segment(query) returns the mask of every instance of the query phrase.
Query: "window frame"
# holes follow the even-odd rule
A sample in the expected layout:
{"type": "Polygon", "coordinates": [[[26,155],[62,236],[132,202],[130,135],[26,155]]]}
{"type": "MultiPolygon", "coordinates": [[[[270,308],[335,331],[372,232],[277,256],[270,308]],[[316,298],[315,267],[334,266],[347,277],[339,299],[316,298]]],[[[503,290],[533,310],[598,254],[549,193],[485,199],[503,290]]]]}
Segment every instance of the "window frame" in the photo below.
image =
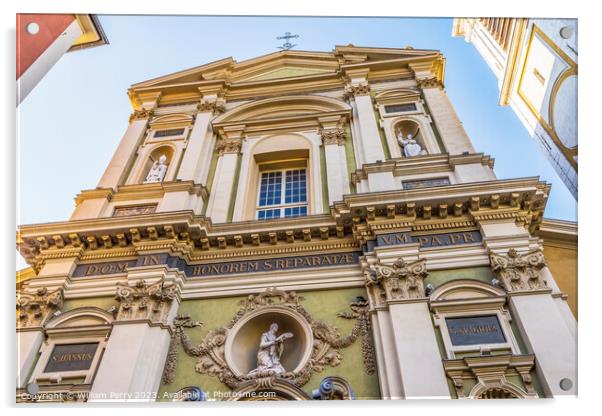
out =
{"type": "Polygon", "coordinates": [[[268,220],[288,218],[295,218],[308,216],[310,212],[309,193],[309,185],[308,170],[307,166],[299,167],[292,167],[290,166],[277,169],[271,169],[259,170],[256,193],[255,212],[254,219],[262,221],[268,220]],[[280,201],[278,204],[266,205],[260,205],[262,179],[264,174],[268,174],[274,172],[281,172],[282,174],[281,178],[280,201]],[[289,203],[284,202],[286,197],[286,173],[295,170],[301,170],[305,171],[305,201],[301,202],[289,203]],[[286,208],[297,208],[306,207],[306,215],[286,216],[284,214],[286,208]],[[280,212],[278,217],[266,218],[259,218],[259,212],[263,210],[274,210],[279,208],[280,212]]]}

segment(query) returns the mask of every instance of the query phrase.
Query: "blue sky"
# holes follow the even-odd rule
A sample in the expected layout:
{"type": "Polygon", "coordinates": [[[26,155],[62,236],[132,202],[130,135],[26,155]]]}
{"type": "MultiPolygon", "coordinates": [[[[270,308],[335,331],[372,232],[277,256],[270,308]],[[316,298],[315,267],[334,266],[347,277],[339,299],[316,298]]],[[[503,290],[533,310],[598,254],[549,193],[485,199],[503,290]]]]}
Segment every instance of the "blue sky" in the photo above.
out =
{"type": "Polygon", "coordinates": [[[108,16],[99,16],[111,45],[65,54],[18,108],[18,131],[20,148],[17,223],[26,224],[67,220],[74,207],[74,198],[81,190],[95,187],[126,129],[131,109],[126,91],[131,84],[230,56],[239,61],[274,52],[280,43],[275,38],[287,31],[301,35],[295,49],[329,51],[336,45],[353,44],[357,46],[396,47],[412,46],[416,48],[439,49],[446,57],[446,90],[476,149],[495,158],[495,171],[498,178],[537,176],[553,185],[545,215],[549,218],[577,220],[576,202],[510,108],[498,106],[497,81],[472,45],[459,38],[451,38],[452,19],[437,18],[315,18],[156,16],[108,16]]]}

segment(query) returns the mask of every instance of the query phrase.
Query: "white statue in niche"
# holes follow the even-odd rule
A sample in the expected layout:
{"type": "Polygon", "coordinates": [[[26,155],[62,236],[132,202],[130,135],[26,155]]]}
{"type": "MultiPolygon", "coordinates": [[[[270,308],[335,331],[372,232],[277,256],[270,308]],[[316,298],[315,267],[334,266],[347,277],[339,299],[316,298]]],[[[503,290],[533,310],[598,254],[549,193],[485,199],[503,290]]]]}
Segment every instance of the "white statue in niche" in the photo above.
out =
{"type": "Polygon", "coordinates": [[[262,334],[257,355],[257,368],[251,371],[249,375],[266,371],[272,372],[276,374],[284,373],[286,371],[280,363],[280,358],[284,350],[284,341],[293,337],[293,334],[289,332],[284,333],[279,336],[275,335],[278,329],[278,324],[272,323],[270,326],[269,331],[262,334]]]}
{"type": "Polygon", "coordinates": [[[397,138],[398,142],[402,148],[404,157],[412,157],[422,155],[426,155],[427,153],[417,142],[414,137],[410,132],[404,139],[401,129],[397,129],[397,138]]]}
{"type": "Polygon", "coordinates": [[[143,183],[155,183],[162,182],[165,176],[167,169],[166,161],[167,159],[165,155],[161,155],[158,161],[154,162],[152,167],[146,177],[143,183]]]}

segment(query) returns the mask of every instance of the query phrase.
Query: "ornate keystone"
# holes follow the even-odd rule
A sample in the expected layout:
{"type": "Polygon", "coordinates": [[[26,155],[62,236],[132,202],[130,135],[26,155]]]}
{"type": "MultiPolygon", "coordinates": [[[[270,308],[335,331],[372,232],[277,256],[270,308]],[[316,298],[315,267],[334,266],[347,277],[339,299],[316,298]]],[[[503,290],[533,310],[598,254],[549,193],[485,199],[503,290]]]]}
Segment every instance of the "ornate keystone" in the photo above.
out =
{"type": "Polygon", "coordinates": [[[51,292],[46,288],[40,288],[33,291],[17,291],[16,298],[16,303],[17,319],[16,324],[17,328],[23,328],[28,327],[41,326],[48,317],[62,307],[63,303],[63,289],[59,288],[51,292]]]}
{"type": "Polygon", "coordinates": [[[371,266],[365,273],[365,282],[368,289],[373,294],[373,303],[377,306],[383,305],[385,301],[405,300],[425,297],[424,279],[428,274],[426,270],[426,259],[415,261],[407,264],[401,257],[390,266],[378,264],[371,266]]]}
{"type": "Polygon", "coordinates": [[[507,255],[500,255],[491,252],[489,256],[492,270],[498,278],[500,286],[504,288],[507,292],[546,289],[548,288],[547,282],[542,278],[541,271],[546,265],[543,253],[540,249],[533,250],[523,254],[519,254],[515,249],[510,249],[507,255]]]}
{"type": "Polygon", "coordinates": [[[117,288],[115,297],[120,303],[115,320],[128,320],[147,319],[156,322],[161,322],[166,323],[167,316],[172,302],[175,297],[176,289],[174,283],[166,284],[163,279],[150,285],[142,280],[137,281],[134,287],[127,284],[117,283],[117,288]]]}

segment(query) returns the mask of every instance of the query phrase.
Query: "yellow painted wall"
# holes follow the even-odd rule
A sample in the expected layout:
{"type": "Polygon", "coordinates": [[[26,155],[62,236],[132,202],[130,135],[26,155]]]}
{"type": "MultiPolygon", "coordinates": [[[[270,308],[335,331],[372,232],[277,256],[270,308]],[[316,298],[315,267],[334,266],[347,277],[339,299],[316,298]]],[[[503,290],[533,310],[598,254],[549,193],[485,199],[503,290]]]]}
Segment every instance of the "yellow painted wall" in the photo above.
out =
{"type": "Polygon", "coordinates": [[[571,310],[576,318],[578,317],[578,303],[577,284],[578,252],[577,248],[563,248],[556,245],[544,244],[544,255],[549,268],[561,291],[565,293],[568,297],[567,301],[571,310]]]}

